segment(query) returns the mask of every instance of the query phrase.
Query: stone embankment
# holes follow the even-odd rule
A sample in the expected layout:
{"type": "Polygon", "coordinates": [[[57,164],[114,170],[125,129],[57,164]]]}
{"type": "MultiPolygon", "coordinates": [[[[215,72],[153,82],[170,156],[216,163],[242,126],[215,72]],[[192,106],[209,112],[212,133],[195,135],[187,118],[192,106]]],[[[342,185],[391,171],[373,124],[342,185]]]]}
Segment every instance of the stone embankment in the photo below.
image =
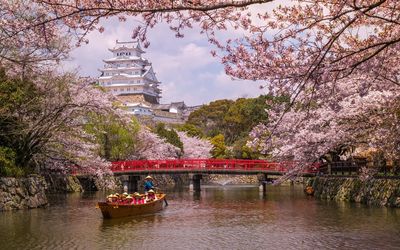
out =
{"type": "Polygon", "coordinates": [[[113,187],[121,189],[121,182],[116,178],[112,176],[106,177],[102,180],[91,177],[81,177],[57,174],[43,176],[35,175],[24,178],[0,177],[0,211],[11,210],[36,208],[39,207],[47,206],[48,202],[46,194],[57,193],[68,193],[88,191],[96,191],[106,189],[108,184],[113,187]]]}
{"type": "Polygon", "coordinates": [[[322,177],[316,177],[312,184],[315,191],[314,195],[318,198],[330,200],[345,201],[356,202],[371,205],[394,207],[400,207],[400,179],[370,179],[366,181],[362,181],[357,178],[322,177]]]}
{"type": "Polygon", "coordinates": [[[48,205],[48,201],[45,193],[47,186],[47,184],[44,178],[40,176],[29,176],[31,177],[22,178],[0,177],[0,211],[7,210],[23,209],[40,207],[48,205]]]}

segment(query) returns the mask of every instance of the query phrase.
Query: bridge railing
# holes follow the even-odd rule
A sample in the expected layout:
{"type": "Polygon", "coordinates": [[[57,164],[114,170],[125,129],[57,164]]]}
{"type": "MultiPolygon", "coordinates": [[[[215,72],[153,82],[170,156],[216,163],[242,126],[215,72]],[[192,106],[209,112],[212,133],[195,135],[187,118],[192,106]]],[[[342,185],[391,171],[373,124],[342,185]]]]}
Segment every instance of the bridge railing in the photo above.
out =
{"type": "MultiPolygon", "coordinates": [[[[177,170],[211,170],[244,171],[267,171],[283,173],[284,172],[288,172],[298,167],[299,164],[295,162],[271,162],[263,160],[252,160],[230,159],[175,159],[171,160],[142,160],[120,161],[112,163],[112,171],[115,172],[141,171],[150,170],[168,170],[172,171],[177,170]]],[[[318,172],[319,164],[311,164],[301,170],[304,173],[314,173],[318,172]]]]}

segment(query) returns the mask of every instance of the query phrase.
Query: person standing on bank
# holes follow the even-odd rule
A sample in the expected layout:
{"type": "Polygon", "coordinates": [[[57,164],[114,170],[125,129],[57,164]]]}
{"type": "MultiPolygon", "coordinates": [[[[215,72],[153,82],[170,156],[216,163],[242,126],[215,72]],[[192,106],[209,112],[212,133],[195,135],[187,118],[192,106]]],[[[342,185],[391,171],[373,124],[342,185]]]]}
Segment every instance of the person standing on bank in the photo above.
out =
{"type": "Polygon", "coordinates": [[[145,179],[144,184],[145,193],[146,193],[150,190],[154,189],[153,178],[151,176],[147,176],[145,179]]]}

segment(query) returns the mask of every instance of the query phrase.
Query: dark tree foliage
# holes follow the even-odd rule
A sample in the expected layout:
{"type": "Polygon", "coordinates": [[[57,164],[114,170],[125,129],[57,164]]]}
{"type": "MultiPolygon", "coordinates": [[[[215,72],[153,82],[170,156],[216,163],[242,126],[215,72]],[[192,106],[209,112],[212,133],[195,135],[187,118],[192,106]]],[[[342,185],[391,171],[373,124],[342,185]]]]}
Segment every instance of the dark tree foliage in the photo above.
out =
{"type": "MultiPolygon", "coordinates": [[[[261,123],[268,123],[268,116],[265,110],[271,108],[267,103],[284,102],[288,101],[286,97],[282,97],[278,98],[266,95],[262,95],[256,98],[240,98],[236,100],[218,100],[210,103],[191,113],[186,124],[179,129],[186,132],[191,136],[201,136],[210,138],[214,138],[218,135],[222,135],[227,146],[232,146],[232,156],[236,158],[253,159],[261,157],[258,152],[252,152],[250,148],[246,147],[248,136],[253,127],[261,123]]],[[[226,153],[218,153],[219,157],[226,153]]]]}
{"type": "Polygon", "coordinates": [[[240,98],[235,101],[229,100],[218,100],[210,103],[191,113],[186,126],[192,125],[199,129],[203,132],[206,137],[213,137],[219,134],[223,134],[225,138],[225,142],[229,145],[231,145],[240,138],[246,137],[252,128],[259,123],[265,123],[268,121],[268,117],[265,111],[266,107],[267,109],[266,100],[271,97],[265,96],[261,96],[257,98],[240,98]]]}
{"type": "Polygon", "coordinates": [[[192,112],[189,117],[187,123],[195,126],[201,130],[206,137],[213,137],[219,134],[224,134],[225,127],[224,118],[225,114],[228,112],[229,108],[233,105],[234,101],[230,100],[218,100],[205,105],[199,109],[192,112]]]}
{"type": "Polygon", "coordinates": [[[33,167],[31,160],[33,156],[41,147],[47,139],[45,136],[39,139],[33,131],[27,130],[27,122],[23,119],[30,116],[33,120],[41,111],[40,106],[40,100],[43,96],[33,83],[27,80],[7,77],[4,70],[0,68],[0,158],[0,175],[16,176],[31,172],[33,167]]]}

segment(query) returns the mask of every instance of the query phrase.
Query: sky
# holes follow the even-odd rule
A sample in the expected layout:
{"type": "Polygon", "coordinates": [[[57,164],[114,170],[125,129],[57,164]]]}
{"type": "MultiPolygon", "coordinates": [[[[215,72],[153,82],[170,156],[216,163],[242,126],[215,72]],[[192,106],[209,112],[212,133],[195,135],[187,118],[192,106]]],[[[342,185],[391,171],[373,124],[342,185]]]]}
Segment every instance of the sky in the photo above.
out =
{"type": "MultiPolygon", "coordinates": [[[[176,38],[173,32],[163,23],[148,31],[148,39],[151,43],[143,57],[152,62],[154,70],[158,79],[161,83],[162,94],[161,103],[183,101],[190,106],[205,104],[218,99],[234,99],[242,97],[256,97],[263,93],[259,82],[239,80],[233,80],[225,74],[223,66],[216,57],[211,57],[210,51],[216,48],[208,43],[206,35],[200,33],[198,29],[189,29],[184,34],[185,38],[176,38]]],[[[100,75],[99,69],[104,65],[103,59],[113,57],[108,48],[114,47],[116,40],[123,41],[130,41],[135,20],[129,19],[125,23],[111,18],[101,22],[105,29],[104,33],[94,31],[88,35],[89,43],[75,49],[71,52],[71,59],[66,62],[64,66],[66,70],[77,69],[81,76],[89,76],[95,78],[100,75]]],[[[232,30],[232,35],[242,35],[232,30]]],[[[230,36],[229,31],[223,36],[230,36]]]]}

